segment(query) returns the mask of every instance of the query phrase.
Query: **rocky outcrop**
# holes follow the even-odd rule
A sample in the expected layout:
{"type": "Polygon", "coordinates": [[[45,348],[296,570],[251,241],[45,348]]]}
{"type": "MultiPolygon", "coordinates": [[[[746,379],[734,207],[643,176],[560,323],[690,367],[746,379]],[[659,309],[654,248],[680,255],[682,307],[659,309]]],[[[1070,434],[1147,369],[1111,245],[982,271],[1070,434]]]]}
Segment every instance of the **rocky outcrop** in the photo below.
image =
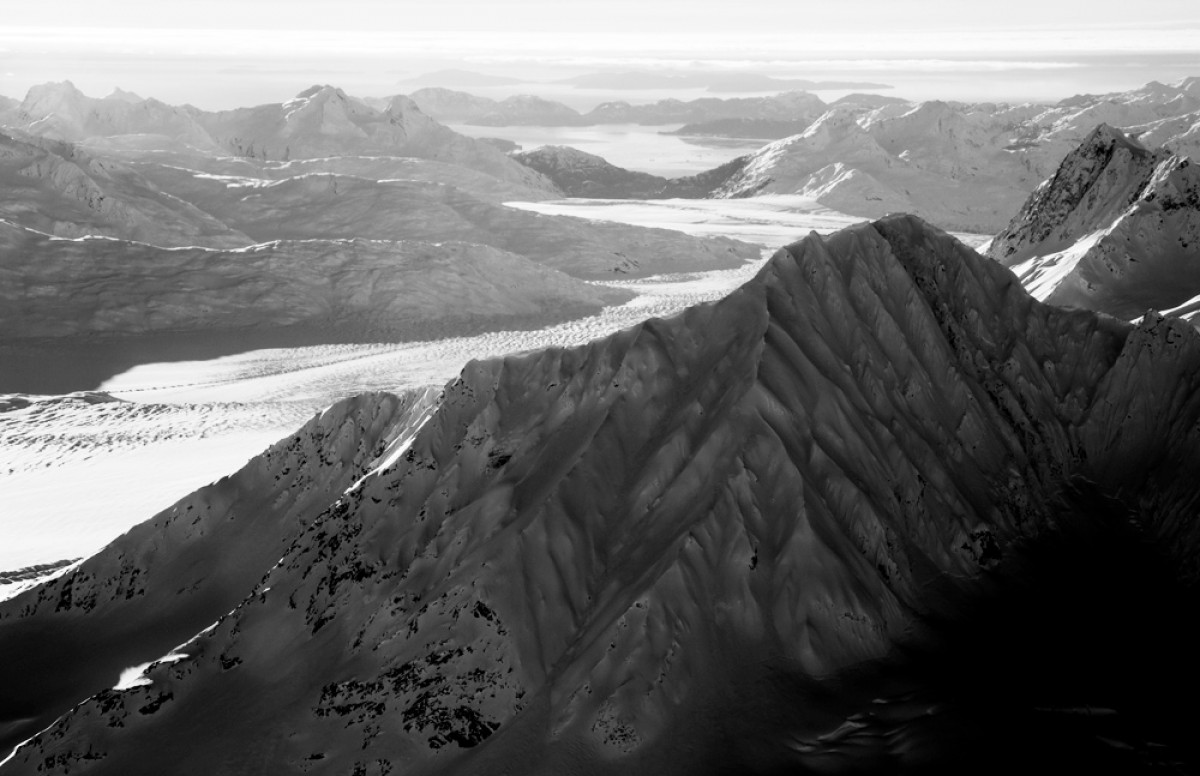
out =
{"type": "MultiPolygon", "coordinates": [[[[254,587],[319,510],[369,471],[378,458],[402,446],[434,397],[429,393],[400,397],[388,394],[367,394],[337,403],[230,476],[200,490],[120,538],[66,576],[0,606],[0,652],[14,669],[5,693],[5,720],[0,733],[6,746],[34,734],[75,702],[81,688],[90,695],[109,689],[124,668],[152,660],[207,627],[239,604],[247,589],[254,587]]],[[[72,758],[57,761],[61,770],[72,758]]]]}
{"type": "Polygon", "coordinates": [[[802,241],[779,252],[754,280],[725,299],[579,347],[470,364],[442,393],[425,420],[371,396],[328,412],[312,427],[247,468],[254,475],[190,497],[63,578],[0,606],[0,651],[34,659],[0,660],[8,743],[42,729],[6,766],[11,772],[209,774],[214,772],[631,774],[1008,772],[1030,761],[1097,772],[1136,772],[1164,759],[1191,767],[1196,637],[1178,615],[1197,604],[1200,335],[1181,322],[1151,317],[1138,326],[1036,303],[1005,269],[912,217],[897,217],[802,241]],[[211,600],[230,609],[184,644],[186,629],[203,621],[191,602],[216,578],[247,586],[211,600]],[[129,690],[97,691],[125,665],[152,658],[166,656],[129,690]],[[85,642],[106,666],[52,657],[85,642]]]}

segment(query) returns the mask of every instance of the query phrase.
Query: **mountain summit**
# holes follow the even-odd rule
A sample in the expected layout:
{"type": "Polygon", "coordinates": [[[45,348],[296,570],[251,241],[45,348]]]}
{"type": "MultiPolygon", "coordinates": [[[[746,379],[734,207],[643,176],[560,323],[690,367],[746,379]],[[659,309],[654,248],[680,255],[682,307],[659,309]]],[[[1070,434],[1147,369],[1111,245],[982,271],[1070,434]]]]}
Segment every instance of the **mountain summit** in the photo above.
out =
{"type": "Polygon", "coordinates": [[[913,217],[893,217],[821,238],[815,234],[777,254],[755,279],[725,299],[573,349],[556,349],[471,364],[437,396],[415,404],[375,395],[336,406],[229,480],[183,500],[58,580],[0,605],[0,722],[10,745],[32,735],[6,767],[12,774],[413,773],[630,774],[1008,772],[1025,761],[1098,772],[1135,772],[1160,760],[1191,761],[1196,638],[1178,612],[1195,610],[1200,451],[1200,335],[1182,322],[1152,317],[1137,326],[1033,301],[1008,271],[913,217]],[[124,666],[144,673],[110,691],[124,666]]]}
{"type": "Polygon", "coordinates": [[[1057,172],[1034,192],[1011,223],[991,243],[987,254],[1011,268],[1036,298],[1055,304],[1083,307],[1130,319],[1150,309],[1171,309],[1200,293],[1200,169],[1190,160],[1163,149],[1152,150],[1113,127],[1100,125],[1064,159],[1057,172]]]}

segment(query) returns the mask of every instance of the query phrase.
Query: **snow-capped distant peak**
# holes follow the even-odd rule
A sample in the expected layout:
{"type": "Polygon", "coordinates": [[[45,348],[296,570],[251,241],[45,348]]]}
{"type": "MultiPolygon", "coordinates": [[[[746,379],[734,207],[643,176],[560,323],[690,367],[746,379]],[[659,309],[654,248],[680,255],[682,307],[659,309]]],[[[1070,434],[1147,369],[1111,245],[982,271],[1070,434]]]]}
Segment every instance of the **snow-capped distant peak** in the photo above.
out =
{"type": "Polygon", "coordinates": [[[346,96],[345,92],[341,89],[328,84],[315,84],[296,95],[295,100],[302,100],[320,96],[335,96],[345,98],[346,96]]]}
{"type": "Polygon", "coordinates": [[[103,99],[110,100],[114,100],[132,104],[144,102],[144,99],[137,94],[130,91],[124,90],[116,86],[113,91],[103,99]]]}

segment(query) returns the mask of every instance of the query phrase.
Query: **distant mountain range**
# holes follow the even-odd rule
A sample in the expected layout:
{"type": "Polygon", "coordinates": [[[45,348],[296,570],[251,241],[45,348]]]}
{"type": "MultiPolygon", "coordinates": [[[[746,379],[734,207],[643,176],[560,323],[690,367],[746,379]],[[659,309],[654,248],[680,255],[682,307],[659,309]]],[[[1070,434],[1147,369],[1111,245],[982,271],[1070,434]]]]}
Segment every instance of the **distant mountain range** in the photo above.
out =
{"type": "MultiPolygon", "coordinates": [[[[624,71],[587,73],[549,83],[565,84],[581,89],[618,91],[667,90],[687,90],[702,89],[712,92],[759,92],[803,90],[890,89],[891,85],[871,82],[774,77],[759,73],[679,72],[658,71],[624,71]]],[[[536,80],[515,78],[459,69],[445,69],[411,77],[398,82],[397,86],[435,87],[457,89],[477,87],[482,88],[534,84],[536,80]]]]}
{"type": "Polygon", "coordinates": [[[674,89],[704,89],[711,92],[756,92],[801,90],[890,89],[891,85],[871,82],[820,80],[793,78],[780,78],[754,73],[675,73],[651,71],[627,71],[587,74],[564,79],[560,82],[584,89],[599,89],[623,91],[674,89]]]}
{"type": "MultiPolygon", "coordinates": [[[[699,177],[707,185],[678,188],[689,196],[739,197],[760,194],[799,194],[846,213],[875,217],[891,212],[913,212],[947,228],[988,233],[1000,229],[1025,198],[1098,123],[1116,125],[1148,142],[1185,154],[1200,153],[1200,81],[1192,77],[1173,84],[1152,83],[1130,92],[1072,97],[1053,105],[933,102],[914,103],[887,96],[854,93],[827,105],[811,93],[794,92],[759,98],[664,100],[642,105],[619,102],[601,104],[584,115],[560,103],[528,96],[497,101],[440,88],[415,91],[411,98],[426,111],[449,120],[488,126],[584,126],[596,124],[685,124],[673,134],[727,137],[783,137],[749,156],[699,177]]],[[[628,176],[625,189],[618,174],[592,161],[587,164],[605,181],[578,176],[582,156],[564,166],[565,150],[552,156],[529,148],[519,157],[556,180],[559,187],[574,197],[601,190],[608,197],[652,197],[669,189],[664,180],[651,185],[642,173],[628,176]]]]}
{"type": "Polygon", "coordinates": [[[5,111],[0,143],[0,269],[8,280],[1,289],[0,346],[36,349],[88,337],[115,340],[170,333],[232,341],[239,331],[287,331],[293,343],[409,339],[493,329],[535,327],[589,315],[628,294],[587,284],[582,279],[735,267],[761,253],[757,247],[724,239],[696,239],[676,232],[534,214],[501,206],[501,201],[546,199],[562,193],[549,179],[489,144],[460,135],[426,115],[407,97],[395,96],[379,109],[329,86],[314,86],[286,102],[216,113],[168,105],[121,91],[103,99],[89,98],[69,83],[39,85],[5,111]]]}
{"type": "Polygon", "coordinates": [[[649,125],[706,122],[725,119],[754,119],[800,121],[811,121],[821,114],[826,106],[817,96],[804,92],[786,92],[769,97],[723,98],[698,98],[693,100],[663,99],[650,104],[637,105],[622,101],[602,103],[587,113],[581,113],[562,103],[530,95],[519,95],[500,100],[494,100],[448,89],[424,87],[409,96],[425,113],[438,119],[482,126],[580,126],[627,123],[649,125]]]}
{"type": "Polygon", "coordinates": [[[719,195],[730,196],[776,193],[801,193],[841,211],[870,216],[893,212],[914,212],[944,227],[983,232],[997,232],[1035,186],[1052,173],[1064,156],[1101,122],[1120,126],[1135,134],[1152,133],[1168,148],[1189,149],[1200,139],[1200,85],[1192,78],[1175,85],[1152,84],[1129,93],[1076,97],[1051,106],[971,104],[937,102],[894,104],[868,109],[851,106],[832,109],[799,134],[770,144],[746,159],[743,171],[727,184],[719,195]]]}
{"type": "Polygon", "coordinates": [[[525,83],[522,79],[451,68],[421,74],[399,81],[397,85],[406,86],[431,86],[457,88],[504,86],[525,83]]]}

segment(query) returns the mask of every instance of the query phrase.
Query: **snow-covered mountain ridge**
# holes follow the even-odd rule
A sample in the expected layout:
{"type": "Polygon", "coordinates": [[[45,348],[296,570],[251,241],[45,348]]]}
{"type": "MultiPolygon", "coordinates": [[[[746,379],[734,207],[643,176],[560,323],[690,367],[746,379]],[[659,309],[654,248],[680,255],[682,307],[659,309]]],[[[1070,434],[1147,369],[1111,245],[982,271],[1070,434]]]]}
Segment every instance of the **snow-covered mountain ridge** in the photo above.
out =
{"type": "Polygon", "coordinates": [[[1150,84],[1138,90],[1110,95],[1083,95],[1049,106],[933,102],[882,105],[877,107],[836,106],[811,124],[803,133],[774,142],[746,158],[742,171],[723,186],[717,196],[749,196],[760,193],[805,193],[817,196],[823,204],[844,212],[874,217],[890,212],[913,212],[945,228],[997,232],[1039,181],[1051,175],[1065,156],[1100,123],[1125,128],[1158,145],[1177,150],[1191,147],[1200,117],[1200,96],[1196,95],[1194,79],[1186,79],[1174,85],[1150,84]]]}
{"type": "Polygon", "coordinates": [[[1150,149],[1120,131],[1102,124],[1065,158],[1056,173],[1036,190],[1006,228],[992,240],[987,254],[1012,269],[1035,297],[1053,304],[1081,307],[1131,320],[1149,310],[1175,309],[1200,294],[1200,168],[1189,159],[1162,149],[1150,149]]]}

